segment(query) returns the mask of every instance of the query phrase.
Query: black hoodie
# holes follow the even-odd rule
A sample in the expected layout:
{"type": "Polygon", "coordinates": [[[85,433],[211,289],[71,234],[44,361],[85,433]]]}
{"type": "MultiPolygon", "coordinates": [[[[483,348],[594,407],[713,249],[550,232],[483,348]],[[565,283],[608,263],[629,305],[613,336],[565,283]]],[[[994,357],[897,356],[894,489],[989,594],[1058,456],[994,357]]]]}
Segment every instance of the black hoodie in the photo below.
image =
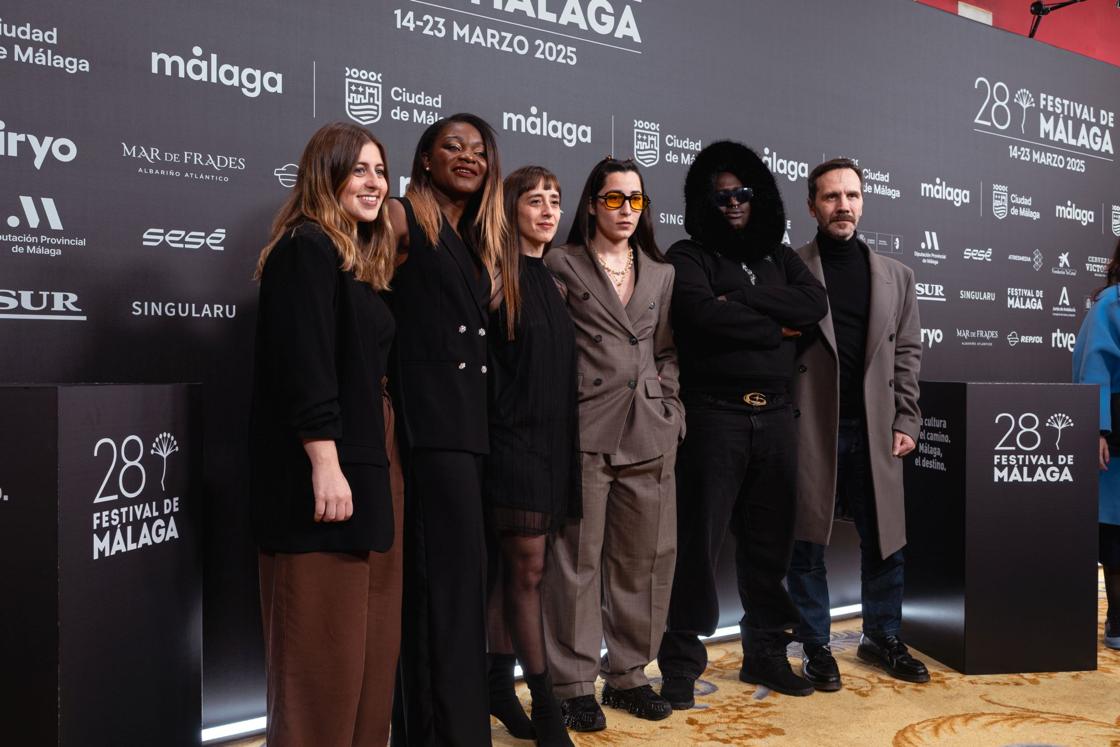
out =
{"type": "Polygon", "coordinates": [[[785,213],[774,177],[754,151],[738,143],[721,140],[701,150],[689,170],[685,185],[685,226],[691,238],[674,243],[666,257],[676,268],[671,314],[680,364],[682,393],[699,392],[723,398],[737,399],[749,390],[773,394],[788,392],[796,351],[793,338],[783,338],[781,328],[810,328],[828,312],[826,291],[792,249],[781,243],[785,228],[785,213]],[[739,231],[732,228],[713,200],[715,176],[728,170],[754,191],[748,225],[739,231]]]}

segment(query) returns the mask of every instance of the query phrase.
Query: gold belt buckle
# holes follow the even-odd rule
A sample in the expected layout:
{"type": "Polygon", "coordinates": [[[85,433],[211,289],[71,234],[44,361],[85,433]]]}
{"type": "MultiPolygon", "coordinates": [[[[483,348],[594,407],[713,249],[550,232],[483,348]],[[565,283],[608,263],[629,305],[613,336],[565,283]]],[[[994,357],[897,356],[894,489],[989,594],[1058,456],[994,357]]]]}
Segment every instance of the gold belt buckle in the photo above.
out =
{"type": "Polygon", "coordinates": [[[750,392],[742,395],[742,400],[749,405],[759,407],[766,406],[768,403],[766,396],[764,394],[757,392],[750,392]]]}

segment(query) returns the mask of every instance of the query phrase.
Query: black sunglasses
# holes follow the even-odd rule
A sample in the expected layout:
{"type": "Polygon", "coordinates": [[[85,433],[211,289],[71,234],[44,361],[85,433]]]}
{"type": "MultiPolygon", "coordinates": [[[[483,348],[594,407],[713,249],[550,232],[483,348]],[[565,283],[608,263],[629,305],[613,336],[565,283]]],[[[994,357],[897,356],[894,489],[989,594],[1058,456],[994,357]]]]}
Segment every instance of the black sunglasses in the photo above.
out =
{"type": "Polygon", "coordinates": [[[742,187],[731,189],[718,190],[714,192],[713,199],[716,205],[720,207],[729,207],[733,198],[739,205],[749,203],[753,196],[753,191],[750,187],[742,186],[742,187]]]}

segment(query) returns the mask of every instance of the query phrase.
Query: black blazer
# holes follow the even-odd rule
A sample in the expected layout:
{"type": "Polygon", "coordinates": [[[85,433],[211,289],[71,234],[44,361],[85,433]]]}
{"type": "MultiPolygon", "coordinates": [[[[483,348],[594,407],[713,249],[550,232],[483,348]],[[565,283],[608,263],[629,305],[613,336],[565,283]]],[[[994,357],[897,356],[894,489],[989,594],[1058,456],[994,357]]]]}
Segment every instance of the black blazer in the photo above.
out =
{"type": "Polygon", "coordinates": [[[488,453],[487,406],[487,333],[490,278],[475,252],[471,250],[444,220],[436,246],[432,245],[418,225],[410,201],[401,199],[408,221],[409,247],[407,260],[398,268],[389,297],[398,327],[393,364],[394,397],[403,427],[403,439],[410,448],[458,450],[481,454],[488,453]]]}
{"type": "Polygon", "coordinates": [[[251,425],[251,491],[254,526],[261,549],[282,552],[387,550],[393,543],[393,515],[384,433],[382,382],[395,325],[386,304],[370,286],[339,268],[339,256],[328,236],[314,223],[304,223],[284,237],[271,252],[262,273],[257,327],[251,425]],[[335,439],[342,470],[352,490],[354,512],[349,521],[315,523],[310,463],[302,444],[302,439],[335,439]]]}

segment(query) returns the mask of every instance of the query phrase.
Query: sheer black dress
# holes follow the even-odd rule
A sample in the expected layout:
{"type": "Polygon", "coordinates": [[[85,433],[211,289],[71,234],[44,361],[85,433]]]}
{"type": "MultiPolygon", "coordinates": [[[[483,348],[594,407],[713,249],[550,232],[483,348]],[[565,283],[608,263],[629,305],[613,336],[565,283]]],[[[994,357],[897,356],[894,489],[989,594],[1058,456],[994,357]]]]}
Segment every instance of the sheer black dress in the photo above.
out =
{"type": "Polygon", "coordinates": [[[523,255],[519,258],[522,306],[514,340],[507,339],[507,311],[504,302],[490,318],[489,331],[491,368],[489,420],[490,452],[486,462],[483,490],[491,529],[499,533],[535,535],[556,531],[566,519],[582,517],[578,444],[576,354],[573,325],[556,281],[541,259],[523,255]]]}

